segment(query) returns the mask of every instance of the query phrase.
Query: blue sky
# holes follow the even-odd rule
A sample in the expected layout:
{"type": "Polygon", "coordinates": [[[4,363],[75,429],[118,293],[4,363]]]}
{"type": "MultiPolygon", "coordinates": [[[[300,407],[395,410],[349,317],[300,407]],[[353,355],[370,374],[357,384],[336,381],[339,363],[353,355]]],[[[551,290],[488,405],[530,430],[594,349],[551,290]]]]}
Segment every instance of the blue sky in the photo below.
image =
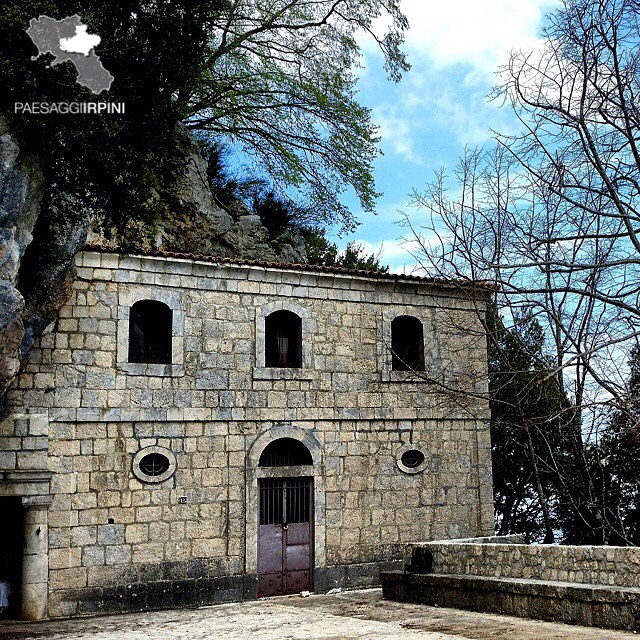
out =
{"type": "Polygon", "coordinates": [[[377,253],[382,246],[381,261],[396,271],[411,271],[414,262],[403,245],[402,238],[406,233],[399,224],[398,209],[406,209],[411,191],[424,185],[441,166],[453,168],[465,145],[473,146],[491,143],[491,129],[505,132],[513,128],[514,120],[508,108],[488,101],[486,96],[496,82],[495,71],[511,49],[535,49],[539,44],[538,35],[545,14],[558,4],[552,0],[402,0],[401,5],[410,22],[405,49],[412,67],[399,84],[389,83],[382,68],[381,56],[369,42],[363,42],[365,68],[360,75],[360,102],[371,109],[374,122],[380,127],[382,156],[375,162],[375,174],[378,190],[384,194],[378,201],[378,215],[363,214],[356,197],[346,196],[345,201],[361,223],[352,235],[332,238],[342,247],[352,240],[363,243],[368,251],[377,253]]]}

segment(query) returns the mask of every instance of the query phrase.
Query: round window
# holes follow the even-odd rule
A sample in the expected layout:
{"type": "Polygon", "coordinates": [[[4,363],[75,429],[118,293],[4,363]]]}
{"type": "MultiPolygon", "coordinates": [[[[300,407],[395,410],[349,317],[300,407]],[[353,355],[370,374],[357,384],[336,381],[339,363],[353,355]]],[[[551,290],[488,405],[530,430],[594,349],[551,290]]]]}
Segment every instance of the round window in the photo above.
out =
{"type": "Polygon", "coordinates": [[[177,462],[174,454],[168,449],[158,446],[150,446],[142,449],[137,452],[133,458],[132,469],[135,476],[141,481],[151,483],[157,483],[165,481],[175,473],[177,466],[177,462]]]}
{"type": "Polygon", "coordinates": [[[396,464],[401,471],[407,474],[416,474],[425,470],[428,464],[425,455],[422,450],[418,449],[415,445],[408,444],[403,446],[396,452],[396,464]]]}
{"type": "Polygon", "coordinates": [[[168,457],[160,453],[151,453],[144,456],[140,461],[139,465],[142,472],[147,475],[156,477],[161,475],[166,472],[170,465],[170,461],[168,457]]]}
{"type": "Polygon", "coordinates": [[[413,449],[406,451],[402,454],[401,459],[402,463],[407,467],[411,469],[414,469],[420,465],[425,459],[424,454],[420,451],[416,449],[413,449]]]}

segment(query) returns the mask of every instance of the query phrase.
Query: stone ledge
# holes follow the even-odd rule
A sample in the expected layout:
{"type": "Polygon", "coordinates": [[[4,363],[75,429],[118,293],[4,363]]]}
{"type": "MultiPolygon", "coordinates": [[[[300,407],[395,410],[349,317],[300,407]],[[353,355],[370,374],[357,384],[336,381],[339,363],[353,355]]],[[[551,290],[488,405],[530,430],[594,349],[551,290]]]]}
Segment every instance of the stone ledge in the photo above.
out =
{"type": "MultiPolygon", "coordinates": [[[[551,545],[529,545],[503,539],[489,539],[481,542],[472,540],[445,540],[417,543],[413,546],[428,547],[434,555],[434,572],[441,575],[466,575],[499,578],[531,579],[552,582],[563,582],[635,588],[640,585],[640,549],[634,547],[551,545]]],[[[412,550],[411,545],[407,545],[405,560],[409,560],[412,550]]]]}
{"type": "Polygon", "coordinates": [[[430,376],[429,372],[423,371],[416,372],[410,371],[386,370],[382,370],[380,376],[380,381],[387,383],[403,383],[426,384],[442,384],[445,383],[441,374],[438,378],[430,376]]]}
{"type": "Polygon", "coordinates": [[[185,369],[184,365],[178,364],[162,364],[140,363],[121,362],[117,364],[117,369],[133,376],[168,377],[181,377],[185,375],[185,369]]]}
{"type": "Polygon", "coordinates": [[[496,535],[466,538],[435,540],[427,542],[419,542],[409,543],[407,546],[410,556],[410,550],[415,547],[427,547],[430,545],[449,545],[472,544],[525,544],[525,534],[508,534],[506,535],[496,535]]]}
{"type": "Polygon", "coordinates": [[[52,476],[52,472],[45,470],[8,470],[4,471],[0,471],[0,480],[11,483],[19,483],[23,482],[30,483],[45,483],[49,482],[52,476]]]}
{"type": "Polygon", "coordinates": [[[436,574],[406,574],[402,571],[390,572],[403,576],[407,575],[411,584],[422,584],[463,589],[475,589],[483,591],[498,591],[506,593],[553,598],[569,598],[573,600],[586,602],[623,603],[638,599],[640,595],[640,588],[622,587],[565,582],[560,582],[515,578],[499,578],[479,576],[436,574]]]}
{"type": "Polygon", "coordinates": [[[292,368],[264,367],[254,367],[252,372],[253,380],[300,380],[309,381],[313,380],[313,375],[308,369],[292,368]]]}
{"type": "Polygon", "coordinates": [[[30,500],[38,502],[50,500],[50,480],[53,474],[49,471],[32,469],[34,470],[4,470],[0,471],[0,497],[21,497],[23,501],[30,500]]]}
{"type": "Polygon", "coordinates": [[[633,588],[515,578],[498,578],[479,576],[440,574],[407,574],[402,571],[392,571],[381,574],[384,597],[392,600],[494,613],[592,626],[620,629],[636,630],[640,622],[640,588],[633,588]]]}

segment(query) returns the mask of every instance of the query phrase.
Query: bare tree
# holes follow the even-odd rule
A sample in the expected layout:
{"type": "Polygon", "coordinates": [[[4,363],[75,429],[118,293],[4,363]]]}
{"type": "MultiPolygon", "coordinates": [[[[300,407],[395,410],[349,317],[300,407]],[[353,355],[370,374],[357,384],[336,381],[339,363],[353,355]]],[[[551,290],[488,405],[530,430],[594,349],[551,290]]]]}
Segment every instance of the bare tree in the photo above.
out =
{"type": "Polygon", "coordinates": [[[413,195],[423,215],[405,215],[410,234],[419,247],[416,257],[427,271],[460,281],[489,280],[495,284],[490,307],[495,316],[483,319],[492,359],[490,394],[495,428],[516,431],[512,443],[526,461],[527,480],[506,501],[498,526],[506,533],[518,510],[532,517],[531,500],[536,501],[545,543],[553,541],[560,511],[573,524],[564,531],[565,540],[597,542],[628,542],[623,525],[609,507],[610,497],[603,480],[605,473],[594,447],[611,417],[611,408],[625,404],[625,367],[613,365],[624,360],[624,348],[635,339],[636,310],[631,316],[604,297],[612,282],[632,277],[627,264],[619,264],[620,238],[611,237],[592,222],[590,212],[572,205],[530,172],[525,171],[511,150],[500,145],[490,151],[467,150],[452,178],[441,172],[426,189],[413,195]],[[539,327],[542,338],[531,336],[539,327]],[[590,227],[591,233],[579,232],[590,227]]]}
{"type": "Polygon", "coordinates": [[[547,270],[549,277],[546,287],[538,287],[540,293],[550,292],[590,298],[591,302],[621,320],[610,325],[609,344],[625,340],[637,331],[640,311],[637,301],[640,252],[640,213],[638,209],[640,192],[640,114],[638,107],[640,64],[640,4],[635,0],[565,0],[563,8],[551,16],[543,50],[535,53],[514,53],[503,71],[504,84],[495,91],[509,101],[522,126],[521,133],[513,136],[498,136],[498,141],[525,173],[537,212],[531,206],[533,224],[524,229],[529,250],[513,268],[538,266],[547,270]]]}
{"type": "Polygon", "coordinates": [[[520,168],[531,195],[531,206],[520,206],[512,220],[522,239],[516,258],[507,268],[527,276],[516,283],[510,282],[510,294],[541,297],[556,347],[558,377],[571,370],[577,407],[582,407],[587,385],[594,383],[599,397],[615,403],[625,394],[625,384],[619,367],[620,353],[635,343],[640,325],[639,287],[640,283],[640,212],[638,208],[640,193],[640,113],[638,109],[638,91],[640,87],[640,4],[635,0],[565,0],[561,9],[551,15],[541,52],[515,52],[502,72],[504,83],[494,92],[508,101],[522,126],[520,134],[498,137],[498,142],[520,168]],[[535,270],[544,277],[531,277],[535,270]]]}
{"type": "MultiPolygon", "coordinates": [[[[415,194],[415,200],[429,215],[419,226],[409,217],[412,234],[419,239],[421,260],[430,271],[460,278],[489,278],[496,282],[495,306],[503,322],[517,329],[518,312],[527,307],[545,330],[551,361],[544,364],[567,400],[557,409],[569,436],[572,473],[549,445],[548,456],[536,451],[535,459],[552,473],[563,490],[564,506],[595,540],[628,542],[623,523],[608,505],[607,471],[598,456],[598,442],[610,421],[612,409],[624,413],[628,404],[625,358],[640,333],[640,115],[637,96],[640,88],[640,4],[635,0],[564,0],[562,7],[550,16],[541,50],[513,53],[501,73],[501,84],[493,94],[511,106],[521,126],[517,135],[497,135],[498,148],[490,152],[467,152],[457,171],[455,190],[450,197],[442,174],[423,192],[415,194]]],[[[635,418],[628,420],[625,429],[640,430],[635,418]]],[[[537,428],[543,443],[549,436],[549,429],[537,428]]],[[[523,429],[532,416],[522,416],[523,429]]],[[[537,495],[545,513],[543,494],[537,495]]]]}

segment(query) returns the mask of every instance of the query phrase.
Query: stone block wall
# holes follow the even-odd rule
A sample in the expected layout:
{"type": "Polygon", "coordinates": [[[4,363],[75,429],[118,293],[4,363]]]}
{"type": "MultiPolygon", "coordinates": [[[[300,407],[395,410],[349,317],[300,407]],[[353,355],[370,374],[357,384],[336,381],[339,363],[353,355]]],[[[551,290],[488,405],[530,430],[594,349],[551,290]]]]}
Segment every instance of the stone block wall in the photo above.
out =
{"type": "MultiPolygon", "coordinates": [[[[244,532],[244,437],[240,425],[215,422],[138,422],[88,422],[84,423],[58,423],[52,427],[53,446],[51,456],[53,500],[49,511],[50,533],[50,612],[52,616],[130,609],[130,592],[135,591],[134,608],[149,608],[199,602],[194,592],[197,579],[209,589],[226,591],[233,586],[237,595],[242,590],[242,551],[244,532]],[[162,483],[151,486],[137,480],[131,473],[131,458],[140,448],[151,444],[165,446],[175,453],[178,465],[177,475],[162,483]],[[214,579],[236,575],[236,584],[222,588],[214,579]]],[[[210,602],[208,591],[200,602],[210,602]]]]}
{"type": "Polygon", "coordinates": [[[636,588],[640,586],[640,549],[632,547],[506,544],[456,541],[425,542],[434,555],[434,573],[444,574],[541,580],[636,588]]]}
{"type": "Polygon", "coordinates": [[[251,492],[257,480],[247,454],[272,429],[294,429],[318,442],[319,462],[314,471],[316,522],[315,560],[317,588],[376,582],[378,567],[401,561],[404,545],[414,540],[487,534],[493,526],[488,404],[477,396],[487,388],[485,338],[478,317],[484,303],[471,291],[426,282],[374,278],[167,258],[87,252],[79,255],[73,293],[54,324],[29,354],[28,364],[8,395],[14,424],[0,434],[8,443],[2,469],[8,471],[31,459],[29,446],[42,446],[15,416],[34,414],[46,417],[46,449],[39,449],[37,465],[51,473],[49,522],[49,616],[58,616],[205,603],[255,594],[255,570],[251,558],[256,505],[251,492]],[[126,362],[129,308],[140,299],[162,300],[173,309],[172,365],[144,365],[126,362]],[[294,310],[303,318],[303,368],[298,370],[265,368],[260,332],[266,313],[279,308],[294,310]],[[409,372],[390,372],[389,321],[400,314],[414,315],[423,321],[427,358],[425,380],[409,372]],[[172,450],[177,462],[176,474],[160,484],[147,485],[132,474],[132,458],[141,448],[156,445],[172,450]],[[424,452],[427,466],[421,474],[405,474],[397,466],[397,456],[409,444],[424,452]]]}
{"type": "MultiPolygon", "coordinates": [[[[48,455],[48,418],[46,414],[25,414],[15,414],[4,420],[0,421],[0,471],[5,474],[20,471],[24,472],[46,470],[48,455]]],[[[0,495],[13,495],[8,484],[0,484],[0,495]]]]}
{"type": "MultiPolygon", "coordinates": [[[[59,616],[122,608],[118,587],[125,584],[168,583],[167,589],[185,589],[184,582],[235,576],[235,598],[243,586],[245,531],[245,452],[262,425],[254,423],[196,422],[188,423],[94,423],[54,425],[51,461],[53,501],[49,510],[51,615],[59,616]],[[169,447],[176,453],[179,468],[173,478],[151,489],[131,476],[131,457],[138,449],[151,443],[169,447]]],[[[447,454],[431,433],[422,441],[432,446],[431,473],[420,478],[398,473],[393,454],[401,435],[393,432],[393,425],[381,423],[363,437],[358,435],[355,422],[299,424],[326,445],[324,486],[326,567],[396,561],[402,556],[402,545],[428,531],[432,536],[451,535],[473,531],[479,517],[477,489],[462,469],[445,477],[436,472],[439,457],[447,454]],[[350,459],[348,451],[359,453],[350,459]]],[[[328,588],[337,587],[335,571],[317,576],[328,588]]],[[[459,445],[456,451],[461,458],[472,456],[471,447],[459,445]]],[[[461,433],[451,430],[449,437],[464,440],[461,433]]],[[[376,575],[366,575],[369,583],[376,575]]]]}

